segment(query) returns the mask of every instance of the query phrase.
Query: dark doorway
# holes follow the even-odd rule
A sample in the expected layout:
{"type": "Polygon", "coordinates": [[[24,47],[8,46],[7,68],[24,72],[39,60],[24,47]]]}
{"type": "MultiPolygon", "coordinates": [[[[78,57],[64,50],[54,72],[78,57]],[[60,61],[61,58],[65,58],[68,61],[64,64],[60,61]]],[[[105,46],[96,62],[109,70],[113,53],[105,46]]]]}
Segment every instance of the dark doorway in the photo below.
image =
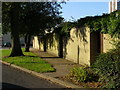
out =
{"type": "Polygon", "coordinates": [[[96,59],[96,56],[100,54],[101,50],[101,35],[99,31],[94,31],[96,32],[91,32],[90,37],[90,61],[91,65],[96,59]]]}

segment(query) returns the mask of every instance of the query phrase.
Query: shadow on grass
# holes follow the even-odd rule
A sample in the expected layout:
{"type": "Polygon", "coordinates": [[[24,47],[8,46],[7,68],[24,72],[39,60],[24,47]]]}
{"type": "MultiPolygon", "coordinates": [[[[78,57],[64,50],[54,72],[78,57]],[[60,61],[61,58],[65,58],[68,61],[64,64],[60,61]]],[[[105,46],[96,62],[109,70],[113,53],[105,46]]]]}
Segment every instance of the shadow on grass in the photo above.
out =
{"type": "MultiPolygon", "coordinates": [[[[23,56],[14,56],[17,57],[39,57],[37,56],[33,56],[29,55],[25,55],[23,56]]],[[[2,56],[2,58],[8,58],[12,56],[10,56],[2,56]]]]}
{"type": "Polygon", "coordinates": [[[25,57],[39,57],[37,56],[25,55],[25,57]]]}

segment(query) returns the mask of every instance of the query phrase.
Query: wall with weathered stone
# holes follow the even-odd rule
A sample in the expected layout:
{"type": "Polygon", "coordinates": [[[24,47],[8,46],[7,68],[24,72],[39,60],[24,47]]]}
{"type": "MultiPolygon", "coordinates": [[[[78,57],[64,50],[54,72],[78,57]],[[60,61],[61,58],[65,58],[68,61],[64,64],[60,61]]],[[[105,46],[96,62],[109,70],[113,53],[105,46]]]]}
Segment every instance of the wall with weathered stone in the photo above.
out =
{"type": "Polygon", "coordinates": [[[112,44],[112,40],[113,40],[110,35],[106,34],[103,34],[103,52],[107,52],[108,51],[114,47],[112,44]]]}
{"type": "Polygon", "coordinates": [[[76,63],[83,64],[91,65],[90,64],[90,29],[86,27],[83,27],[79,29],[73,28],[70,32],[70,37],[67,43],[66,48],[66,53],[65,58],[76,63]]]}
{"type": "MultiPolygon", "coordinates": [[[[67,59],[76,63],[90,65],[90,29],[87,27],[82,27],[78,29],[76,28],[72,28],[70,32],[70,37],[69,37],[66,39],[63,35],[62,42],[63,40],[63,57],[67,59]]],[[[60,43],[60,36],[54,33],[55,34],[46,35],[46,50],[49,52],[58,56],[60,55],[60,51],[61,47],[60,49],[61,46],[60,46],[62,43],[60,43]]],[[[39,37],[34,37],[33,46],[33,48],[39,49],[43,51],[43,49],[44,43],[40,41],[43,41],[37,38],[39,37]]],[[[42,37],[41,39],[43,39],[42,37]]]]}
{"type": "Polygon", "coordinates": [[[38,49],[40,48],[40,46],[38,42],[38,37],[36,35],[33,39],[33,48],[38,49]]]}
{"type": "Polygon", "coordinates": [[[46,41],[47,45],[46,44],[47,48],[47,51],[52,54],[59,56],[59,49],[58,51],[59,47],[58,45],[59,43],[59,39],[55,33],[54,33],[52,34],[51,34],[46,37],[46,41]]]}

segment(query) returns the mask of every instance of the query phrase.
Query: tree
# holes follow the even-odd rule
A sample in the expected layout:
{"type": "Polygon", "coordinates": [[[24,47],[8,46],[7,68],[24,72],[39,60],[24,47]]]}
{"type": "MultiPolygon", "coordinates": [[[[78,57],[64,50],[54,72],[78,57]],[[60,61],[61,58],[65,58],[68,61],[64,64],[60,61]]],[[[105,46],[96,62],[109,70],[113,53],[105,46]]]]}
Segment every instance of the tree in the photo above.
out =
{"type": "Polygon", "coordinates": [[[23,55],[20,44],[19,33],[20,27],[19,29],[20,25],[19,20],[20,10],[19,12],[20,8],[20,3],[3,3],[3,9],[2,7],[3,11],[2,9],[3,13],[2,11],[3,18],[2,22],[3,28],[4,33],[5,31],[6,33],[8,28],[9,29],[10,27],[12,39],[12,51],[10,55],[11,56],[23,56],[23,55]],[[6,30],[6,31],[4,29],[5,26],[6,30]],[[8,22],[7,20],[8,18],[8,22]]]}
{"type": "Polygon", "coordinates": [[[32,35],[36,35],[40,33],[43,34],[45,33],[45,30],[50,31],[52,27],[55,27],[57,23],[58,24],[61,19],[59,16],[59,15],[61,12],[59,10],[61,7],[59,3],[55,2],[44,2],[34,3],[30,2],[26,3],[19,2],[4,2],[3,4],[2,13],[3,17],[2,19],[3,33],[10,32],[11,32],[12,38],[12,51],[10,55],[11,56],[19,56],[23,55],[20,44],[19,35],[21,34],[26,35],[26,51],[29,51],[30,39],[30,38],[32,35]]]}
{"type": "Polygon", "coordinates": [[[45,31],[51,31],[51,28],[54,28],[57,24],[61,23],[61,22],[63,18],[62,19],[59,15],[61,12],[58,10],[61,8],[60,4],[59,4],[55,2],[54,3],[52,2],[43,2],[39,3],[27,3],[24,5],[26,9],[23,9],[27,12],[26,13],[23,18],[24,24],[26,26],[26,30],[22,32],[25,34],[25,48],[26,46],[25,51],[28,52],[29,52],[30,43],[31,39],[30,41],[31,36],[36,35],[40,35],[38,34],[44,35],[45,33],[45,31]]]}

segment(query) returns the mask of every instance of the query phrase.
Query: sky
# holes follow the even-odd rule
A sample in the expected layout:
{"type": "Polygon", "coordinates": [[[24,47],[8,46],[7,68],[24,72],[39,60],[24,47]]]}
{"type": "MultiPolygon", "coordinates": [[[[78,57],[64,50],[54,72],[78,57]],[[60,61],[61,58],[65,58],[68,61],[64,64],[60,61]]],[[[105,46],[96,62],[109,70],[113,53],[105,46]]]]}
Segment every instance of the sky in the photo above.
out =
{"type": "Polygon", "coordinates": [[[109,3],[107,3],[111,0],[105,0],[107,1],[103,0],[105,1],[101,0],[98,0],[99,2],[95,2],[98,1],[96,0],[97,1],[92,0],[89,1],[91,2],[86,2],[90,0],[87,0],[86,1],[84,0],[84,2],[82,2],[82,0],[79,2],[77,1],[79,0],[74,0],[73,2],[72,0],[67,2],[65,3],[67,4],[63,4],[62,7],[62,13],[63,11],[62,15],[65,19],[66,20],[68,21],[72,19],[71,17],[75,18],[72,20],[75,20],[88,16],[102,15],[104,13],[108,13],[109,7],[109,3]],[[93,2],[91,1],[95,1],[93,2]]]}

